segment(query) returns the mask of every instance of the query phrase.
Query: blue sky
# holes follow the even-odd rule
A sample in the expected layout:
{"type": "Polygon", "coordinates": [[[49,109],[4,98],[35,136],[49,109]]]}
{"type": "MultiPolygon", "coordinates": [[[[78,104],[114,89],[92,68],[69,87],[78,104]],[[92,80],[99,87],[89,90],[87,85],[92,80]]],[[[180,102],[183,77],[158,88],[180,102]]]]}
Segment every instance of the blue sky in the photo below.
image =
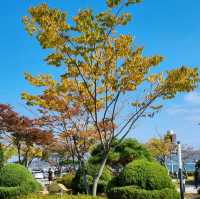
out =
{"type": "MultiPolygon", "coordinates": [[[[136,44],[145,47],[145,54],[149,55],[154,54],[159,54],[164,56],[165,60],[161,67],[163,69],[169,69],[181,65],[200,66],[200,23],[200,0],[195,0],[191,1],[185,0],[169,0],[165,1],[157,0],[144,0],[143,4],[133,7],[129,11],[133,12],[134,20],[123,30],[134,35],[136,44]]],[[[36,40],[27,35],[21,22],[22,16],[26,15],[29,7],[35,5],[46,2],[52,7],[56,7],[68,12],[69,18],[73,16],[81,8],[92,7],[96,12],[104,9],[105,5],[103,0],[47,0],[9,0],[1,2],[0,13],[0,61],[0,103],[9,103],[14,106],[16,110],[24,114],[29,114],[23,107],[23,103],[20,98],[21,91],[33,91],[31,86],[24,80],[23,73],[28,71],[34,74],[39,74],[45,72],[50,72],[55,73],[53,67],[48,67],[43,63],[43,59],[46,54],[40,47],[36,40]]],[[[197,123],[200,122],[200,92],[198,90],[192,93],[180,95],[174,100],[167,103],[162,112],[153,119],[139,122],[135,130],[130,136],[135,137],[144,142],[152,136],[157,136],[164,133],[169,129],[173,129],[177,133],[177,137],[184,143],[200,148],[199,136],[200,128],[197,123]]]]}

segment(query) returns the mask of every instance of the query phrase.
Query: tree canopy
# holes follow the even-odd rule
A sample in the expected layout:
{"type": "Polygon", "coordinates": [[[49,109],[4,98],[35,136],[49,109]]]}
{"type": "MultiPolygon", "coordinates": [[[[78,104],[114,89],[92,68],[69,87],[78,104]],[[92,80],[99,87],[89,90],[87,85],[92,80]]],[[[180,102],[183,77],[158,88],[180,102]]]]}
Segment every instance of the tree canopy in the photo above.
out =
{"type": "MultiPolygon", "coordinates": [[[[23,165],[28,166],[34,158],[43,156],[41,155],[42,151],[41,146],[47,145],[51,143],[54,140],[52,132],[44,130],[38,126],[36,120],[23,116],[19,115],[18,113],[13,110],[11,106],[4,104],[0,104],[0,125],[1,141],[3,138],[3,140],[2,144],[7,145],[16,149],[18,156],[18,162],[21,164],[25,164],[23,165]]],[[[7,151],[8,153],[12,152],[12,150],[11,151],[7,151]]]]}
{"type": "MultiPolygon", "coordinates": [[[[137,159],[145,159],[150,160],[152,159],[151,154],[145,146],[145,145],[139,143],[136,139],[128,138],[124,140],[118,145],[119,140],[114,140],[116,141],[112,144],[115,146],[113,150],[109,152],[107,163],[110,166],[114,169],[116,170],[117,169],[118,170],[122,168],[128,164],[130,162],[137,159]]],[[[91,157],[89,158],[89,162],[93,164],[99,164],[102,160],[103,156],[102,152],[103,153],[102,147],[101,145],[97,145],[91,152],[91,157]]]]}

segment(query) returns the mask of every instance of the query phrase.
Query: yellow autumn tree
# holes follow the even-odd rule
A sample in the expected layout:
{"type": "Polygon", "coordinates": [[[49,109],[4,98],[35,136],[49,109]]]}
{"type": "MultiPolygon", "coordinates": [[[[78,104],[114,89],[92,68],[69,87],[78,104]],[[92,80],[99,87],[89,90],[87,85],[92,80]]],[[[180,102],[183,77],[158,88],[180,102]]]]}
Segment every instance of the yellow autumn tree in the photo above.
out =
{"type": "Polygon", "coordinates": [[[184,66],[168,71],[163,71],[160,73],[152,73],[152,69],[156,67],[163,61],[163,57],[158,55],[148,56],[143,56],[143,47],[135,47],[132,35],[124,33],[118,31],[120,27],[127,25],[131,18],[131,14],[124,12],[127,7],[139,3],[141,0],[106,0],[108,9],[97,14],[91,9],[81,10],[73,19],[73,23],[69,24],[67,21],[67,14],[61,10],[50,8],[46,3],[29,9],[29,16],[24,17],[24,21],[27,31],[38,40],[42,48],[52,52],[44,59],[48,64],[57,67],[62,67],[65,71],[58,80],[47,74],[36,76],[26,73],[25,77],[33,86],[44,87],[43,93],[36,95],[23,92],[22,97],[31,105],[36,105],[54,112],[62,110],[68,111],[64,107],[73,107],[78,105],[89,116],[89,120],[103,148],[101,165],[99,170],[94,179],[92,193],[95,197],[99,179],[106,163],[109,151],[114,147],[112,143],[115,138],[119,137],[121,141],[126,137],[138,120],[147,117],[152,117],[162,106],[162,101],[174,98],[178,92],[190,92],[196,88],[199,80],[197,68],[191,68],[184,66]]]}
{"type": "Polygon", "coordinates": [[[166,139],[163,137],[159,137],[157,138],[153,138],[148,141],[146,145],[149,150],[154,158],[159,161],[162,165],[167,167],[167,162],[166,164],[167,158],[169,158],[174,148],[174,146],[170,140],[166,139]]]}

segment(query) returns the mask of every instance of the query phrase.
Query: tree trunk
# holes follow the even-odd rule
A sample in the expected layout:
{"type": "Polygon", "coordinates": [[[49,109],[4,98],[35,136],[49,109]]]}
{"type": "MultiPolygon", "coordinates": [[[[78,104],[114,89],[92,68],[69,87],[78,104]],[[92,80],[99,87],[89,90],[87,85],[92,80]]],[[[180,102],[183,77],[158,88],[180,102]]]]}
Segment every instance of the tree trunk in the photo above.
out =
{"type": "Polygon", "coordinates": [[[86,190],[86,194],[90,194],[90,189],[88,183],[87,176],[85,172],[84,171],[83,179],[86,190]]]}
{"type": "Polygon", "coordinates": [[[17,147],[18,159],[19,164],[21,164],[21,150],[20,152],[21,148],[20,144],[17,144],[17,147]]]}
{"type": "Polygon", "coordinates": [[[29,151],[29,147],[28,147],[24,155],[22,156],[24,156],[22,162],[21,160],[23,166],[24,165],[27,169],[28,167],[28,160],[29,156],[28,158],[29,151]]]}
{"type": "Polygon", "coordinates": [[[73,154],[72,156],[72,162],[74,171],[76,171],[75,158],[73,154]]]}
{"type": "Polygon", "coordinates": [[[105,166],[108,156],[108,154],[106,154],[100,165],[100,168],[96,176],[94,177],[92,191],[92,196],[95,197],[97,193],[97,188],[99,180],[103,172],[103,170],[105,166]]]}
{"type": "Polygon", "coordinates": [[[85,164],[83,161],[81,164],[82,168],[81,168],[83,171],[83,180],[86,191],[86,194],[89,194],[90,192],[89,186],[88,183],[86,171],[85,164]]]}
{"type": "Polygon", "coordinates": [[[33,160],[33,158],[29,160],[27,166],[27,168],[30,167],[31,164],[33,160]]]}

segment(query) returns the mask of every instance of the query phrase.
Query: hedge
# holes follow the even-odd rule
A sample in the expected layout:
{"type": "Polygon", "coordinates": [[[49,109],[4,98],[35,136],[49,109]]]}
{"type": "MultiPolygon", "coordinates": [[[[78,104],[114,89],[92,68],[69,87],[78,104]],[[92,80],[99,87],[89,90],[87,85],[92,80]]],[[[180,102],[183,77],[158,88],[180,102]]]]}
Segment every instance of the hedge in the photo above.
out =
{"type": "Polygon", "coordinates": [[[147,190],[141,189],[137,187],[133,186],[126,186],[124,187],[119,187],[113,188],[107,193],[108,199],[179,199],[179,195],[177,191],[174,189],[167,188],[159,190],[147,190]]]}
{"type": "Polygon", "coordinates": [[[0,187],[0,198],[3,199],[10,199],[15,198],[20,195],[22,194],[22,190],[21,190],[20,186],[15,186],[17,187],[0,187]]]}
{"type": "Polygon", "coordinates": [[[14,199],[20,197],[18,196],[26,195],[40,189],[40,186],[39,185],[34,183],[35,182],[29,181],[29,182],[27,181],[26,183],[19,186],[13,187],[0,187],[0,198],[3,199],[14,199]]]}
{"type": "Polygon", "coordinates": [[[57,195],[44,195],[38,194],[35,194],[31,195],[25,196],[19,199],[107,199],[103,197],[94,197],[87,195],[68,195],[66,194],[61,196],[57,195]]]}

